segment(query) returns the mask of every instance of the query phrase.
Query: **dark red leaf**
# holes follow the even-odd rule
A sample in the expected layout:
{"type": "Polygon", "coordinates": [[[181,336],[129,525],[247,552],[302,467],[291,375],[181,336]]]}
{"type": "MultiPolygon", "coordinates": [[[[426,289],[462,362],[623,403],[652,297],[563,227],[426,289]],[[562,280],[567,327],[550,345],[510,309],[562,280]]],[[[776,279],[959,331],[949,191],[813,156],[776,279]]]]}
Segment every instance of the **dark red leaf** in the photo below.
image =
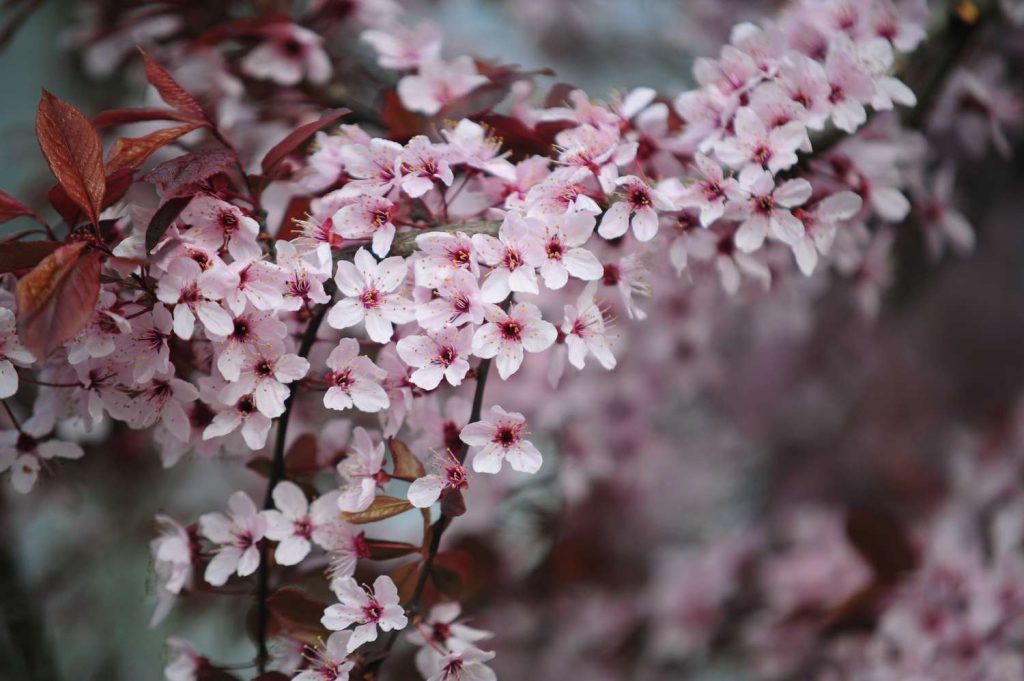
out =
{"type": "Polygon", "coordinates": [[[148,253],[156,247],[169,227],[191,201],[192,197],[188,196],[173,197],[163,203],[154,214],[147,227],[145,244],[148,253]]]}
{"type": "Polygon", "coordinates": [[[578,88],[568,83],[561,82],[553,84],[545,99],[544,106],[547,108],[552,108],[566,106],[569,101],[569,94],[578,88]]]}
{"type": "Polygon", "coordinates": [[[446,516],[451,518],[458,517],[466,513],[466,509],[465,500],[462,491],[457,489],[446,489],[442,495],[441,500],[441,512],[446,516]]]}
{"type": "Polygon", "coordinates": [[[306,218],[310,212],[311,206],[311,197],[305,196],[296,196],[291,199],[283,215],[281,224],[276,234],[276,238],[282,240],[290,240],[298,236],[300,228],[294,220],[306,218]]]}
{"type": "Polygon", "coordinates": [[[275,178],[275,172],[286,157],[292,154],[303,145],[317,132],[331,125],[348,113],[348,109],[337,109],[327,113],[319,119],[301,126],[288,135],[271,149],[267,153],[262,160],[261,165],[262,173],[269,178],[275,178]]]}
{"type": "Polygon", "coordinates": [[[564,129],[575,126],[575,122],[567,121],[552,122],[544,127],[531,128],[518,118],[499,114],[488,114],[480,116],[477,120],[490,128],[494,135],[501,140],[503,150],[511,152],[513,160],[521,160],[534,155],[548,156],[551,152],[555,134],[564,129]]]}
{"type": "Polygon", "coordinates": [[[297,638],[304,639],[314,638],[324,633],[320,620],[326,607],[326,603],[316,600],[298,588],[292,587],[284,587],[271,594],[267,599],[267,608],[278,628],[297,638]]]}
{"type": "Polygon", "coordinates": [[[130,168],[125,168],[111,172],[106,179],[106,186],[104,204],[104,208],[108,207],[113,204],[122,199],[132,185],[134,178],[134,169],[130,168]]]}
{"type": "Polygon", "coordinates": [[[914,569],[917,563],[916,554],[905,528],[897,517],[879,509],[858,508],[848,511],[846,519],[846,533],[851,543],[873,569],[877,581],[882,584],[893,584],[903,577],[906,573],[914,569]]]}
{"type": "Polygon", "coordinates": [[[393,140],[405,143],[413,136],[426,132],[427,128],[427,121],[423,116],[405,109],[395,91],[390,91],[385,94],[384,102],[381,112],[381,119],[388,130],[388,136],[393,140]]]}
{"type": "Polygon", "coordinates": [[[165,200],[188,194],[194,194],[202,190],[204,183],[212,177],[224,171],[235,162],[235,154],[224,148],[213,148],[183,155],[159,165],[144,176],[145,180],[156,184],[165,200]]]}
{"type": "Polygon", "coordinates": [[[100,274],[103,254],[88,243],[80,241],[64,245],[56,249],[18,282],[16,291],[18,331],[23,344],[41,361],[64,342],[77,334],[92,317],[100,289],[100,274]]]}
{"type": "Polygon", "coordinates": [[[37,110],[36,131],[41,148],[53,173],[68,196],[85,214],[93,224],[98,224],[106,185],[102,159],[102,146],[98,133],[89,120],[80,111],[44,90],[37,110]]]}
{"type": "Polygon", "coordinates": [[[174,109],[152,108],[126,108],[124,109],[116,109],[103,112],[94,118],[93,122],[96,127],[101,129],[140,122],[163,121],[175,121],[185,123],[197,123],[187,115],[174,109]]]}
{"type": "Polygon", "coordinates": [[[214,666],[204,659],[200,663],[197,667],[195,674],[196,681],[238,681],[238,677],[221,668],[214,666]]]}
{"type": "Polygon", "coordinates": [[[47,196],[49,202],[69,227],[73,227],[82,221],[83,213],[81,209],[69,196],[62,185],[57,184],[48,191],[47,196]]]}
{"type": "Polygon", "coordinates": [[[108,173],[113,173],[119,170],[128,169],[137,169],[156,151],[169,143],[190,132],[200,127],[199,123],[191,123],[184,125],[161,129],[138,138],[118,138],[109,153],[105,166],[108,173]]]}
{"type": "Polygon", "coordinates": [[[176,110],[187,116],[192,122],[209,127],[214,127],[212,122],[197,100],[175,80],[169,72],[150,58],[143,49],[138,49],[144,61],[147,78],[157,91],[163,101],[176,110]]]}
{"type": "Polygon", "coordinates": [[[27,242],[16,241],[0,243],[0,274],[31,268],[36,266],[46,257],[63,244],[59,242],[49,241],[31,241],[27,242]]]}
{"type": "Polygon", "coordinates": [[[0,191],[0,224],[7,222],[18,217],[30,217],[41,222],[41,220],[36,213],[15,199],[4,192],[0,191]]]}
{"type": "Polygon", "coordinates": [[[369,558],[372,560],[389,560],[405,556],[419,551],[419,547],[414,545],[402,542],[390,542],[367,539],[367,545],[369,552],[369,558]]]}
{"type": "Polygon", "coordinates": [[[398,590],[400,601],[407,604],[414,592],[419,573],[420,565],[418,562],[410,562],[402,565],[395,569],[390,575],[398,590]]]}
{"type": "Polygon", "coordinates": [[[319,469],[317,457],[317,440],[314,435],[307,433],[297,438],[289,448],[285,456],[286,476],[290,478],[307,476],[316,473],[319,469]]]}

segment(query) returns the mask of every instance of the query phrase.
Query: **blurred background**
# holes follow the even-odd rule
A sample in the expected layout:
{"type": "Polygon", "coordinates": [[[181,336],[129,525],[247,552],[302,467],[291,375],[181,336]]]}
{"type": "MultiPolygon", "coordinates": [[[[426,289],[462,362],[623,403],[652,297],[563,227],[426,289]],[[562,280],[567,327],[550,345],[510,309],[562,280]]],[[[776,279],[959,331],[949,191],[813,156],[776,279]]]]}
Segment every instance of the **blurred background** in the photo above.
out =
{"type": "MultiPolygon", "coordinates": [[[[935,512],[955,486],[954,470],[966,451],[973,460],[1020,448],[1024,370],[1024,156],[961,155],[956,203],[978,233],[974,253],[928,260],[921,230],[910,219],[897,234],[892,282],[874,319],[857,306],[858,282],[822,277],[793,281],[765,295],[750,297],[722,312],[726,297],[686,288],[655,291],[648,324],[670,332],[630,331],[618,372],[566,385],[537,428],[547,464],[538,479],[512,478],[470,490],[469,503],[494,507],[453,529],[453,542],[474,564],[463,600],[477,625],[502,632],[494,642],[499,679],[704,679],[787,678],[783,656],[754,622],[730,642],[716,639],[726,598],[716,601],[715,571],[730,576],[733,590],[760,578],[744,570],[740,557],[761,541],[787,542],[801,517],[822,533],[821,555],[843,542],[842,519],[850,507],[880,508],[910,528],[935,512]]],[[[235,460],[197,459],[164,471],[143,433],[88,433],[87,455],[27,498],[0,491],[0,608],[9,613],[0,629],[0,679],[137,680],[162,678],[165,638],[173,632],[227,663],[250,660],[253,648],[243,635],[245,608],[229,597],[199,594],[181,601],[169,619],[155,629],[148,626],[154,602],[149,547],[156,512],[193,519],[236,489],[260,490],[264,481],[235,460]]],[[[734,22],[768,15],[781,3],[701,0],[442,0],[412,5],[411,11],[445,27],[447,55],[473,54],[533,68],[546,67],[596,97],[648,84],[669,95],[691,86],[693,58],[716,53],[734,22]]],[[[141,98],[140,76],[122,65],[105,75],[89,69],[74,45],[94,4],[45,0],[0,51],[0,187],[34,206],[43,205],[49,177],[32,133],[35,106],[43,86],[89,113],[141,98]]],[[[861,566],[847,547],[831,580],[856,587],[861,566]]],[[[537,392],[498,388],[491,397],[512,409],[537,401],[537,392]]],[[[416,536],[418,518],[386,529],[416,536]]],[[[1021,43],[1004,45],[1008,61],[1019,65],[1021,43]]]]}

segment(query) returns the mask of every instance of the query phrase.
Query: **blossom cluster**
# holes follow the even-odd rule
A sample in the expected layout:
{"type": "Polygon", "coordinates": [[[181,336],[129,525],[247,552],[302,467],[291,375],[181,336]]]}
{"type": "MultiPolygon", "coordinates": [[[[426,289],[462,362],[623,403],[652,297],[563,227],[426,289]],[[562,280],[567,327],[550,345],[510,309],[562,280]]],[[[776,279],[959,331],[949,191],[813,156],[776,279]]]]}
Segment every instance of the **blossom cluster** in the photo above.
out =
{"type": "MultiPolygon", "coordinates": [[[[422,508],[438,537],[465,508],[462,496],[479,474],[540,473],[545,463],[522,414],[483,396],[490,366],[510,385],[534,371],[557,387],[568,366],[612,369],[637,349],[622,341],[613,315],[640,322],[658,302],[652,283],[664,265],[674,274],[659,285],[738,295],[747,279],[764,291],[834,268],[857,279],[875,308],[893,225],[903,221],[920,193],[933,250],[972,245],[971,224],[952,207],[952,168],[932,172],[919,138],[882,112],[916,105],[916,94],[894,74],[896,58],[921,44],[928,10],[919,2],[804,0],[788,6],[773,22],[737,24],[718,57],[697,60],[696,88],[669,99],[649,88],[637,88],[604,104],[575,89],[539,105],[533,75],[460,57],[444,58],[440,31],[428,24],[409,27],[390,2],[357,3],[361,38],[394,83],[380,119],[295,116],[302,138],[290,145],[288,130],[274,130],[286,150],[277,157],[244,134],[261,116],[241,83],[253,81],[295,94],[330,82],[334,70],[328,37],[288,18],[236,23],[204,37],[202,50],[169,57],[175,75],[145,60],[150,83],[187,130],[160,128],[147,134],[167,137],[124,167],[123,137],[108,156],[107,167],[136,170],[153,154],[158,163],[86,225],[68,219],[71,236],[0,299],[0,400],[33,392],[32,415],[1,435],[0,464],[18,492],[30,492],[51,459],[82,457],[83,447],[56,435],[57,423],[72,418],[82,429],[149,429],[167,468],[189,455],[238,454],[269,465],[267,504],[262,510],[244,490],[229,497],[226,514],[208,512],[187,528],[162,515],[162,533],[153,543],[160,601],[154,622],[201,580],[213,590],[277,566],[326,565],[336,604],[324,605],[320,626],[332,633],[304,659],[279,665],[303,681],[344,679],[383,660],[400,629],[419,650],[416,666],[429,681],[495,678],[478,643],[491,634],[462,624],[458,602],[442,601],[423,616],[417,608],[439,547],[425,531],[421,547],[367,537],[360,526],[422,508]],[[69,334],[63,321],[39,331],[39,318],[63,320],[71,314],[36,315],[37,308],[62,306],[56,295],[42,302],[30,278],[96,256],[96,301],[69,334]],[[418,588],[401,593],[397,573],[377,575],[369,587],[356,580],[360,563],[417,554],[423,558],[418,588]],[[284,468],[291,418],[320,442],[303,471],[284,468]],[[182,157],[163,144],[178,137],[192,144],[182,157]],[[501,90],[502,114],[484,103],[494,89],[501,90]],[[270,459],[259,455],[278,428],[270,459]],[[212,116],[192,94],[217,103],[212,116]]],[[[679,598],[726,599],[736,570],[707,575],[715,584],[679,598]]],[[[174,665],[193,671],[203,658],[182,642],[174,665]]],[[[123,112],[109,117],[115,124],[161,120],[123,112]]]]}

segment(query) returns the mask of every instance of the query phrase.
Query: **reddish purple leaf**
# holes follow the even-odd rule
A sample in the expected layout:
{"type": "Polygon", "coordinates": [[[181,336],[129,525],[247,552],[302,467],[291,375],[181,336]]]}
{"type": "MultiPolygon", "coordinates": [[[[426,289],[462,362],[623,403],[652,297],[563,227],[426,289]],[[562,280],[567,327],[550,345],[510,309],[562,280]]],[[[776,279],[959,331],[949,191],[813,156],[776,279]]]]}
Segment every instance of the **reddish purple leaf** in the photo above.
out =
{"type": "Polygon", "coordinates": [[[319,119],[301,126],[288,135],[280,142],[267,152],[261,163],[262,173],[269,178],[275,178],[275,173],[282,161],[303,145],[317,132],[333,124],[349,111],[345,109],[338,109],[327,113],[319,119]]]}
{"type": "Polygon", "coordinates": [[[45,258],[62,245],[60,242],[49,241],[5,242],[0,243],[0,274],[4,274],[34,267],[45,258]]]}
{"type": "Polygon", "coordinates": [[[188,194],[193,194],[202,190],[205,182],[210,178],[224,171],[235,162],[235,155],[225,148],[214,148],[187,154],[163,163],[159,165],[144,176],[145,180],[156,184],[165,200],[188,194]]]}
{"type": "Polygon", "coordinates": [[[189,116],[181,112],[172,109],[154,108],[127,108],[123,109],[116,109],[103,112],[94,118],[93,123],[97,128],[107,128],[140,122],[163,121],[175,121],[185,123],[198,123],[189,116]]]}
{"type": "Polygon", "coordinates": [[[168,71],[151,59],[145,51],[139,48],[140,53],[144,61],[147,78],[158,92],[162,100],[170,106],[187,116],[192,122],[209,127],[214,127],[211,120],[194,96],[179,84],[168,71]]]}
{"type": "Polygon", "coordinates": [[[102,159],[102,145],[98,134],[92,124],[80,111],[44,90],[37,112],[36,131],[41,148],[53,173],[67,195],[85,214],[94,225],[98,224],[103,204],[106,182],[102,159]]]}
{"type": "Polygon", "coordinates": [[[7,222],[18,217],[30,217],[40,222],[40,219],[36,213],[17,200],[0,190],[0,224],[7,222]]]}
{"type": "Polygon", "coordinates": [[[123,169],[137,169],[156,151],[171,142],[188,133],[202,126],[198,123],[190,123],[185,125],[161,129],[138,138],[118,138],[110,151],[105,165],[108,173],[112,173],[123,169]]]}
{"type": "Polygon", "coordinates": [[[67,340],[75,336],[91,319],[100,292],[100,276],[103,254],[87,242],[79,241],[60,246],[44,259],[28,274],[19,280],[16,291],[18,332],[23,343],[40,361],[67,340]]]}

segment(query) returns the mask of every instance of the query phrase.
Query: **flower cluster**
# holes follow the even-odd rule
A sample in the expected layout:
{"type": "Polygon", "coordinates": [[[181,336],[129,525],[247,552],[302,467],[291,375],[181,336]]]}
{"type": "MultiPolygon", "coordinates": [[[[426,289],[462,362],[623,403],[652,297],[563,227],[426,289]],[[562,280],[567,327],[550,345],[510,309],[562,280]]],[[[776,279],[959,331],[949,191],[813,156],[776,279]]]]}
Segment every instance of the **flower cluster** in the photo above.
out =
{"type": "MultiPolygon", "coordinates": [[[[538,104],[534,74],[442,54],[442,35],[429,24],[408,28],[390,2],[361,2],[353,20],[388,78],[382,115],[289,108],[291,100],[330,83],[334,73],[323,3],[313,3],[306,21],[273,17],[231,23],[202,35],[202,51],[165,55],[174,74],[145,56],[146,74],[167,109],[116,110],[99,116],[96,125],[176,121],[141,138],[118,138],[104,160],[97,130],[73,108],[47,94],[40,107],[40,144],[60,184],[69,236],[19,260],[0,297],[0,398],[34,397],[29,419],[8,408],[12,428],[0,434],[0,468],[19,492],[29,492],[49,460],[82,457],[82,447],[55,434],[59,422],[71,419],[87,431],[118,424],[151,432],[165,467],[191,456],[241,455],[268,478],[267,504],[261,509],[244,490],[230,496],[227,514],[206,513],[187,529],[164,515],[154,549],[162,619],[174,598],[198,587],[216,589],[258,573],[258,665],[267,663],[268,571],[275,566],[327,566],[335,599],[314,624],[334,633],[284,670],[305,681],[373,674],[407,626],[420,672],[431,681],[492,679],[491,654],[474,645],[490,634],[461,624],[459,604],[445,600],[420,613],[428,580],[441,591],[440,536],[465,509],[473,474],[539,474],[546,464],[526,425],[546,421],[525,378],[535,374],[557,387],[568,366],[611,369],[640,350],[622,340],[614,319],[642,320],[683,289],[694,307],[740,293],[746,279],[765,290],[833,269],[856,280],[868,307],[876,306],[893,225],[921,205],[932,251],[972,245],[972,226],[951,204],[952,168],[931,169],[919,137],[882,112],[916,105],[915,93],[893,73],[896,58],[921,44],[927,11],[916,2],[804,0],[789,5],[773,22],[737,24],[718,57],[697,60],[695,88],[670,99],[641,87],[603,104],[574,89],[538,104]],[[85,182],[66,176],[59,143],[76,114],[98,147],[96,176],[85,182]],[[421,508],[427,523],[421,546],[367,536],[359,527],[401,515],[421,508]],[[419,559],[361,585],[356,567],[415,554],[419,559]],[[289,111],[270,151],[253,139],[281,109],[289,111]],[[493,362],[503,402],[523,411],[508,411],[483,394],[493,362]],[[269,103],[250,99],[242,81],[273,85],[269,103]],[[320,435],[312,453],[294,430],[320,435]],[[173,139],[188,144],[184,156],[171,152],[173,139]]],[[[750,544],[744,537],[709,559],[677,563],[697,575],[654,609],[675,623],[656,646],[685,654],[707,647],[709,613],[730,599],[750,544]]],[[[832,587],[862,577],[827,520],[797,537],[816,558],[815,593],[788,593],[786,565],[763,570],[785,612],[817,606],[832,587]]],[[[601,477],[597,466],[574,473],[577,487],[601,477]]]]}

